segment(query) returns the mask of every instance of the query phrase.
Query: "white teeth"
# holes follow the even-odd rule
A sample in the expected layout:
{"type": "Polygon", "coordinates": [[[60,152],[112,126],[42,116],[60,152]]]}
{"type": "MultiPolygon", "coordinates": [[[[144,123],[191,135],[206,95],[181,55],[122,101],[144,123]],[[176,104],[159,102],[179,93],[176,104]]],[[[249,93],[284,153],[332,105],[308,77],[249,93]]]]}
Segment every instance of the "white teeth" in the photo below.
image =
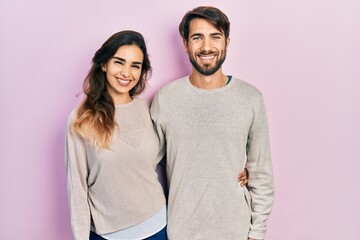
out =
{"type": "Polygon", "coordinates": [[[130,82],[130,80],[125,80],[117,78],[119,79],[117,79],[120,83],[125,84],[129,84],[130,82]]]}
{"type": "Polygon", "coordinates": [[[124,84],[131,82],[128,80],[118,80],[122,83],[126,83],[124,84]]]}
{"type": "Polygon", "coordinates": [[[213,56],[215,55],[212,55],[208,56],[201,56],[200,58],[203,60],[209,60],[215,57],[213,56]]]}

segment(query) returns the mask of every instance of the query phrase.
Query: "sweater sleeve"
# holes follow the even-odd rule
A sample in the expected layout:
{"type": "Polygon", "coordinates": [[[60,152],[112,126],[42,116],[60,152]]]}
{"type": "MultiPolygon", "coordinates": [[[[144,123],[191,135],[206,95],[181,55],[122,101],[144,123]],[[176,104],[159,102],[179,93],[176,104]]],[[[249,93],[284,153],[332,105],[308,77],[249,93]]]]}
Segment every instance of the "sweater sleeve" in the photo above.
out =
{"type": "Polygon", "coordinates": [[[166,158],[165,154],[166,150],[166,140],[164,131],[161,124],[160,117],[160,111],[159,94],[159,90],[158,92],[153,99],[150,110],[151,118],[153,122],[155,129],[159,139],[160,149],[158,157],[158,160],[161,160],[159,164],[165,165],[166,158]]]}
{"type": "Polygon", "coordinates": [[[68,197],[70,210],[72,231],[73,231],[74,240],[88,240],[90,231],[90,212],[88,202],[88,194],[87,179],[88,171],[86,153],[85,144],[83,139],[71,129],[72,122],[70,116],[69,119],[66,134],[65,153],[66,167],[67,179],[68,197]]]}
{"type": "Polygon", "coordinates": [[[251,196],[252,217],[249,236],[254,239],[264,239],[266,230],[266,222],[272,209],[274,196],[273,176],[272,167],[267,120],[266,112],[262,96],[260,96],[253,109],[253,121],[249,133],[247,147],[247,162],[246,166],[249,172],[248,186],[251,196]]]}

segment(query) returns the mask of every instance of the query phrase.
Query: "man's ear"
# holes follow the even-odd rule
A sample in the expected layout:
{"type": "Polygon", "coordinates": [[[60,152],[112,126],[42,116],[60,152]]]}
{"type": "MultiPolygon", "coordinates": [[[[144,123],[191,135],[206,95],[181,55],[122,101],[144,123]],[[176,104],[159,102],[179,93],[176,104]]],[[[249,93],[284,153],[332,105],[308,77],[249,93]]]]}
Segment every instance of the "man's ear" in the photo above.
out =
{"type": "Polygon", "coordinates": [[[230,38],[229,36],[226,40],[226,48],[229,46],[230,42],[230,38]]]}
{"type": "Polygon", "coordinates": [[[187,40],[183,38],[183,42],[184,48],[186,53],[188,54],[188,44],[187,40]]]}

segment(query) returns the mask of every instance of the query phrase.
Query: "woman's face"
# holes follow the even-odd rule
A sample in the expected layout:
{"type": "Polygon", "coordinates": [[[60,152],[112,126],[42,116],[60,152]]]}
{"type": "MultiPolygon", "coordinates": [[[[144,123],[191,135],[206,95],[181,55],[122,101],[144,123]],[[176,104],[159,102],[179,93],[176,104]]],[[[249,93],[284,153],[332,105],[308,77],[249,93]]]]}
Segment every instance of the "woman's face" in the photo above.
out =
{"type": "Polygon", "coordinates": [[[106,64],[102,66],[102,70],[106,73],[107,83],[107,90],[109,94],[112,98],[115,104],[128,103],[131,99],[129,92],[131,89],[135,87],[139,80],[141,75],[142,65],[144,56],[140,48],[136,45],[124,45],[118,48],[115,54],[106,64]]]}

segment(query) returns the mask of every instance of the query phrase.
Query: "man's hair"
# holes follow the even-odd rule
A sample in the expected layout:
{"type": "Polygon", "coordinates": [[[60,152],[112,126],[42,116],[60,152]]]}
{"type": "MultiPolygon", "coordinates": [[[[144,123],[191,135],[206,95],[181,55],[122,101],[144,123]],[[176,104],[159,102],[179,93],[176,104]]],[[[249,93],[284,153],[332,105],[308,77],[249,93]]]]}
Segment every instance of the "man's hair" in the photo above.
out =
{"type": "Polygon", "coordinates": [[[212,24],[220,31],[225,34],[225,38],[226,40],[229,36],[230,32],[230,23],[228,18],[222,11],[217,8],[209,6],[200,6],[192,10],[187,12],[184,16],[182,20],[179,25],[179,30],[180,34],[182,37],[186,42],[188,41],[189,33],[189,26],[192,19],[199,18],[204,19],[208,21],[212,24]]]}

